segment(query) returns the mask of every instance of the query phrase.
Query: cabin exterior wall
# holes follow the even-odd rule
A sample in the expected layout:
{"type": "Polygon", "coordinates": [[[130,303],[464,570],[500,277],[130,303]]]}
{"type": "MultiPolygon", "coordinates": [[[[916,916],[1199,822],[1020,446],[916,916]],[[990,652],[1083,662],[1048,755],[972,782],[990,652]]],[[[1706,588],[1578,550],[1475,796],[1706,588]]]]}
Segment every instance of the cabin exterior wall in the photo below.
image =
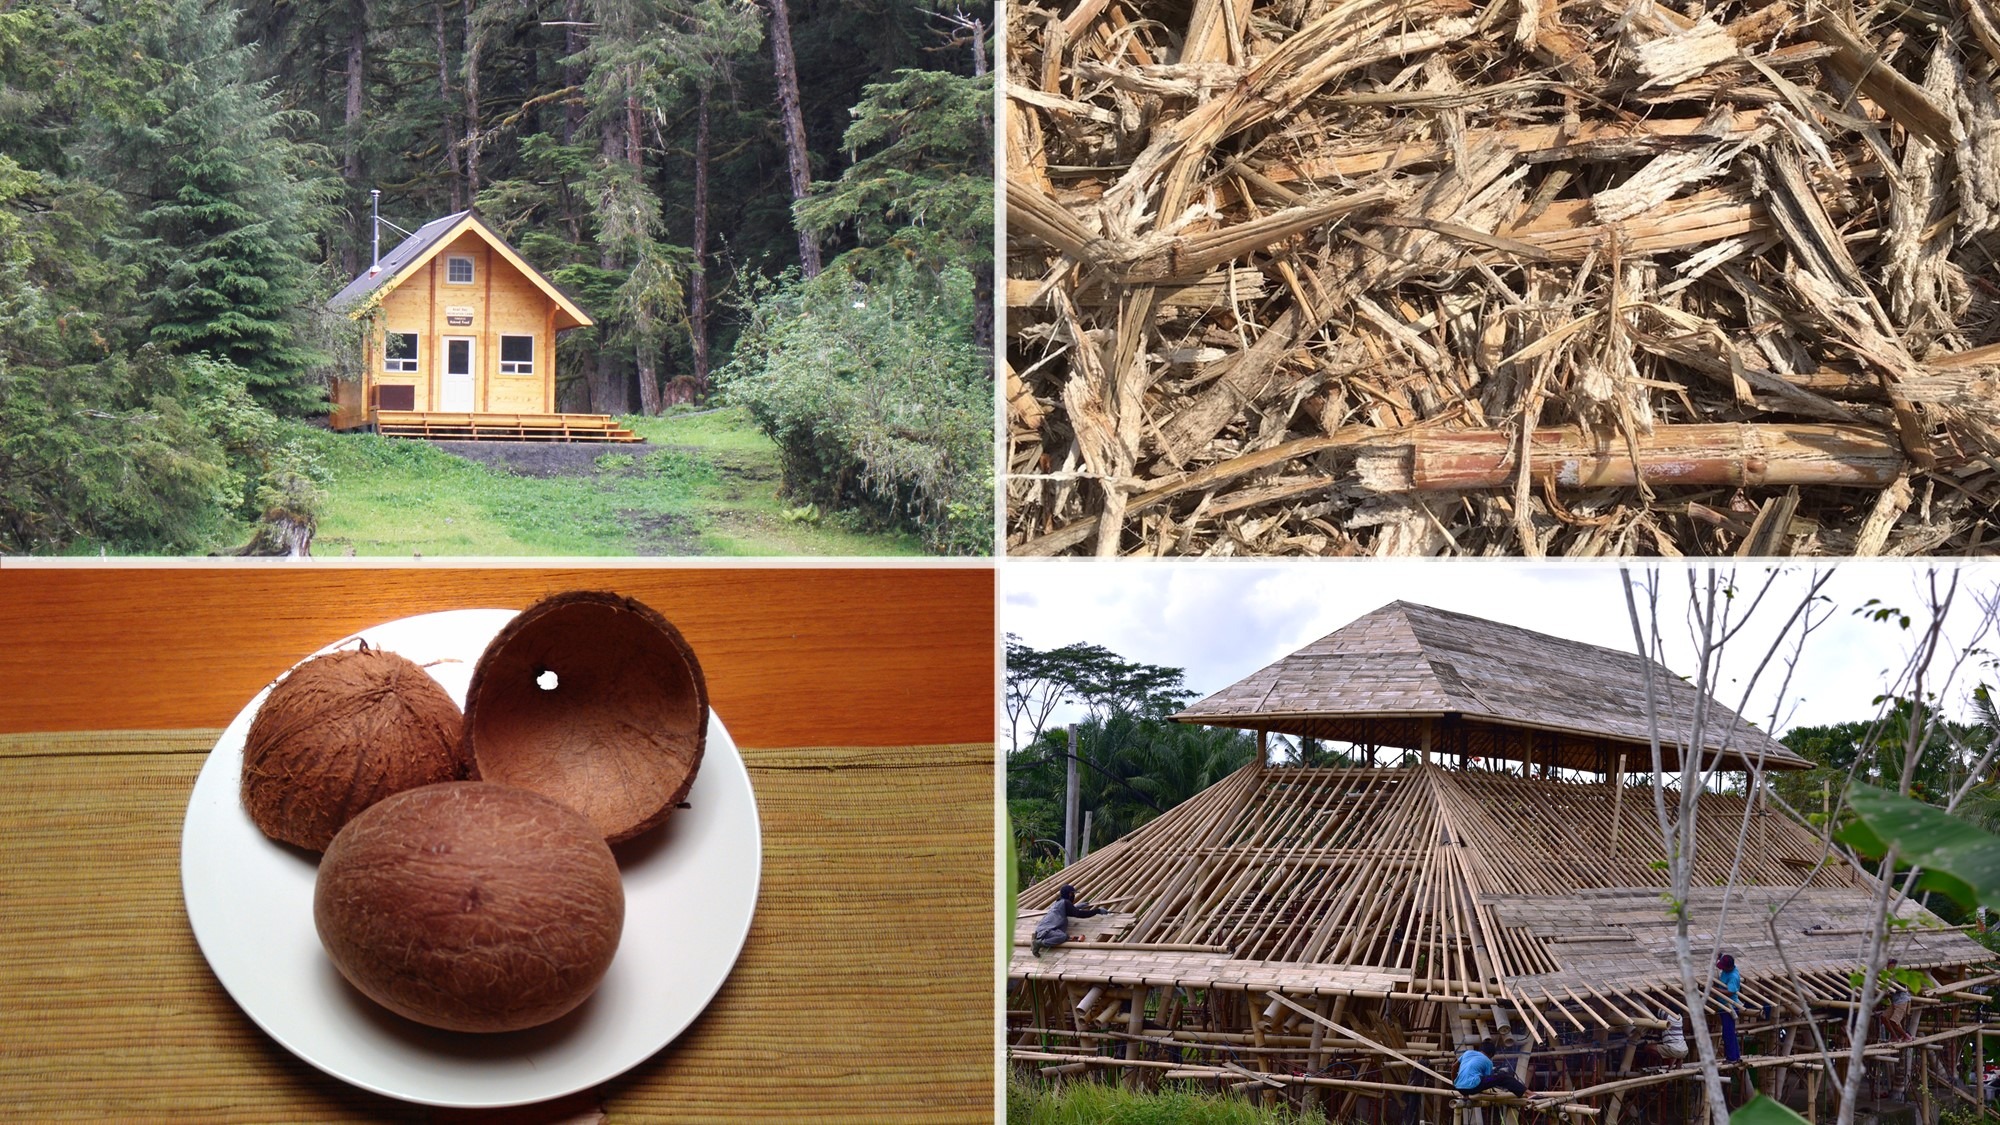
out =
{"type": "MultiPolygon", "coordinates": [[[[334,393],[333,426],[344,429],[368,423],[377,409],[446,410],[444,381],[447,338],[465,337],[471,340],[472,378],[469,413],[551,413],[554,409],[554,306],[532,280],[490,247],[480,236],[468,229],[386,294],[369,317],[360,394],[344,396],[337,382],[334,393]],[[385,340],[389,332],[417,334],[416,372],[386,370],[385,340]],[[528,371],[502,371],[502,336],[520,336],[532,339],[528,371]],[[470,284],[450,279],[452,259],[471,259],[472,277],[470,284]]],[[[451,410],[467,410],[463,401],[449,405],[451,410]]]]}

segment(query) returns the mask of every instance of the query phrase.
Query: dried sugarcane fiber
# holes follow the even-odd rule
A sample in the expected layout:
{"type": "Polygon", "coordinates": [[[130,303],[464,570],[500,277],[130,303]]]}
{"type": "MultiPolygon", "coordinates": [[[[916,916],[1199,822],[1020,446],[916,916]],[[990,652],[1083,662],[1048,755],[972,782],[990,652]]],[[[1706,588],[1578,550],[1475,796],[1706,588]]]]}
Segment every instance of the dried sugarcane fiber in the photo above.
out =
{"type": "Polygon", "coordinates": [[[410,788],[465,778],[470,760],[462,748],[461,711],[445,690],[420,667],[396,653],[364,647],[317,656],[296,667],[274,686],[254,718],[245,742],[241,789],[243,804],[258,827],[271,839],[322,852],[348,820],[382,799],[410,788]]]}
{"type": "Polygon", "coordinates": [[[354,819],[335,839],[319,866],[314,897],[315,927],[332,962],[345,978],[372,999],[406,1018],[451,1031],[501,1032],[537,1026],[568,1014],[593,993],[611,964],[622,934],[625,903],[619,868],[599,832],[576,811],[533,792],[484,782],[452,782],[410,790],[379,803],[354,819]]]}
{"type": "Polygon", "coordinates": [[[612,593],[579,591],[557,594],[531,605],[503,628],[480,657],[468,691],[464,737],[473,777],[533,790],[576,808],[612,842],[626,840],[664,822],[688,793],[703,756],[708,719],[706,687],[699,662],[677,629],[657,612],[639,602],[612,593]]]}
{"type": "Polygon", "coordinates": [[[1991,551],[2000,469],[2000,8],[1991,0],[1844,7],[1811,0],[1727,0],[1696,6],[1580,0],[1080,0],[1009,6],[1006,98],[1008,553],[1203,556],[1252,555],[1958,554],[1991,551]]]}

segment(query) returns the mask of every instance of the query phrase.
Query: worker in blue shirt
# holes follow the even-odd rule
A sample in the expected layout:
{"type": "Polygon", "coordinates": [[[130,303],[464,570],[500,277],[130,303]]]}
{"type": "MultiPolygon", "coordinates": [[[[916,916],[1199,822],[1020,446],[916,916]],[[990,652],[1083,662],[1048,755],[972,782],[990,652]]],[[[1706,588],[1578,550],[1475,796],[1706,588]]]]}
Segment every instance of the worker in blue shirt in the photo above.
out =
{"type": "Polygon", "coordinates": [[[1735,1014],[1740,1004],[1741,973],[1737,968],[1732,955],[1724,954],[1717,961],[1719,993],[1717,999],[1726,1061],[1739,1062],[1741,1057],[1735,1018],[1735,1014]]]}
{"type": "Polygon", "coordinates": [[[1496,1048],[1493,1040],[1489,1039],[1461,1053],[1454,1087],[1460,1094],[1469,1096],[1495,1088],[1504,1089],[1519,1097],[1527,1097],[1530,1093],[1521,1081],[1512,1074],[1496,1068],[1491,1056],[1496,1048]]]}

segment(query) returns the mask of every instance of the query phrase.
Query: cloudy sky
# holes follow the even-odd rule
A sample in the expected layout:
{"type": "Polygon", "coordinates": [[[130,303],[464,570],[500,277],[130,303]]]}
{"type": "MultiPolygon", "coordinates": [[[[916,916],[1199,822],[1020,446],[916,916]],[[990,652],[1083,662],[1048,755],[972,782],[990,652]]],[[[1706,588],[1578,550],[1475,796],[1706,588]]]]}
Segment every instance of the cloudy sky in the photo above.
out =
{"type": "MultiPolygon", "coordinates": [[[[1481,616],[1550,634],[1627,651],[1636,650],[1619,572],[1615,566],[1482,561],[1366,560],[1259,564],[1235,560],[1148,563],[1014,560],[1002,568],[1003,628],[1037,649],[1077,642],[1097,643],[1130,660],[1184,668],[1189,687],[1205,696],[1388,602],[1400,599],[1481,616]]],[[[1720,700],[1769,730],[1779,703],[1775,730],[1871,717],[1871,701],[1901,672],[1927,614],[1927,564],[1866,559],[1834,567],[1823,592],[1832,610],[1808,641],[1789,688],[1780,697],[1781,668],[1752,675],[1814,573],[1801,567],[1778,571],[1775,587],[1726,649],[1720,700]],[[1910,631],[1864,619],[1854,612],[1872,597],[1912,614],[1910,631]]],[[[2000,564],[1965,564],[1960,573],[1959,596],[1947,618],[1947,633],[1959,647],[1982,646],[2000,653],[2000,637],[1980,632],[1983,604],[2000,588],[2000,564]]],[[[1670,566],[1660,572],[1660,601],[1667,665],[1678,674],[1693,673],[1695,647],[1687,621],[1688,569],[1670,566]]],[[[1953,713],[1963,714],[1963,698],[1980,679],[2000,682],[1992,657],[1976,653],[1947,693],[1953,713]]],[[[1733,570],[1742,605],[1773,571],[1760,564],[1733,570]]]]}

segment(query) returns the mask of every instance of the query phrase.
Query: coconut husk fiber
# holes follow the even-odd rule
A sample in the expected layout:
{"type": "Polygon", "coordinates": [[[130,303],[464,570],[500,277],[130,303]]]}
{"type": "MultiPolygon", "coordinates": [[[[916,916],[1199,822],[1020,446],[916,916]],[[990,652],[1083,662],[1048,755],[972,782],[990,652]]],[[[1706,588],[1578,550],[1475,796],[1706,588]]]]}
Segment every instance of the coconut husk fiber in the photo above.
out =
{"type": "Polygon", "coordinates": [[[411,788],[465,778],[469,760],[462,752],[461,711],[445,690],[418,665],[397,654],[364,645],[315,657],[293,669],[275,685],[255,715],[245,741],[241,789],[243,804],[257,826],[275,840],[323,852],[347,821],[384,798],[411,788]]]}
{"type": "Polygon", "coordinates": [[[1082,2],[1010,7],[1006,104],[1008,552],[1019,555],[1835,555],[1984,553],[2000,488],[2000,6],[1993,0],[1916,0],[1859,8],[1800,0],[1739,0],[1671,6],[1643,0],[1195,0],[1191,3],[1082,2]]]}
{"type": "Polygon", "coordinates": [[[664,822],[689,792],[704,753],[709,707],[700,663],[677,629],[657,612],[639,602],[612,593],[579,591],[551,595],[525,609],[500,631],[479,658],[468,691],[463,735],[474,778],[533,790],[577,809],[612,842],[626,840],[664,822]]]}

